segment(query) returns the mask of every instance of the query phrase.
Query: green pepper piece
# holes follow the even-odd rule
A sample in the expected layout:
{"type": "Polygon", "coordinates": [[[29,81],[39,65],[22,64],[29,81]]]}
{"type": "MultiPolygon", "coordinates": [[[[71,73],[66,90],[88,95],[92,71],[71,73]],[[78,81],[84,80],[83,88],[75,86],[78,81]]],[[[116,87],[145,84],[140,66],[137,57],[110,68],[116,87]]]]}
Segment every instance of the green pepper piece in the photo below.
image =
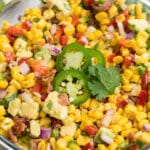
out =
{"type": "Polygon", "coordinates": [[[86,70],[90,63],[90,56],[87,52],[85,48],[81,45],[77,43],[72,43],[68,45],[63,49],[63,50],[61,54],[59,55],[58,56],[56,60],[56,67],[58,71],[60,71],[74,68],[75,69],[82,70],[86,70]]]}
{"type": "Polygon", "coordinates": [[[73,140],[72,140],[68,143],[67,147],[71,150],[76,150],[77,149],[77,145],[75,141],[73,140]]]}
{"type": "Polygon", "coordinates": [[[61,72],[57,74],[55,78],[54,77],[53,86],[54,90],[63,93],[67,93],[71,102],[76,105],[79,105],[84,102],[89,98],[89,91],[87,85],[87,80],[85,74],[82,72],[74,69],[70,69],[70,70],[61,71],[61,72]]]}
{"type": "Polygon", "coordinates": [[[5,79],[5,75],[2,73],[0,73],[0,80],[4,80],[5,79]]]}
{"type": "Polygon", "coordinates": [[[7,108],[9,104],[9,102],[10,102],[16,98],[18,94],[19,93],[15,93],[13,94],[9,97],[6,99],[4,99],[0,101],[0,105],[2,105],[7,108]]]}
{"type": "Polygon", "coordinates": [[[59,137],[59,131],[60,133],[59,129],[56,128],[52,130],[52,135],[51,136],[56,138],[59,137]]]}
{"type": "Polygon", "coordinates": [[[28,135],[24,135],[26,136],[21,137],[21,141],[26,144],[28,145],[30,141],[31,137],[28,135]]]}
{"type": "Polygon", "coordinates": [[[100,64],[105,67],[106,64],[105,59],[102,53],[98,50],[90,48],[88,48],[88,51],[91,57],[91,61],[92,65],[99,64],[100,64]]]}

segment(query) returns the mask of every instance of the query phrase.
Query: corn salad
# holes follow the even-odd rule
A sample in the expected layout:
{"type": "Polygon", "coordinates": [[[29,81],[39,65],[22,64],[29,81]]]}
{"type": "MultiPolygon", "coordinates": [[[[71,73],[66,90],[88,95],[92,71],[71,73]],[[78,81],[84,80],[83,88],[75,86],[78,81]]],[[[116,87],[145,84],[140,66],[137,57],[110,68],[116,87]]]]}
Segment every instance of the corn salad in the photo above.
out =
{"type": "Polygon", "coordinates": [[[150,144],[150,21],[147,19],[148,15],[144,12],[140,3],[127,5],[125,0],[106,0],[102,1],[80,0],[46,0],[41,8],[26,9],[24,15],[20,17],[18,23],[13,25],[6,21],[3,21],[0,31],[0,134],[24,150],[118,150],[129,150],[140,149],[149,144],[150,144]],[[101,69],[99,73],[99,77],[94,85],[95,73],[86,67],[98,67],[98,64],[101,69]],[[110,72],[113,67],[116,71],[113,77],[113,72],[110,72]],[[67,50],[71,44],[73,50],[67,50]],[[64,59],[59,63],[61,55],[64,59]],[[93,75],[90,79],[88,72],[93,75]],[[110,89],[112,83],[116,85],[110,89]],[[91,53],[93,48],[96,54],[91,53]],[[61,80],[60,85],[56,84],[61,80]],[[91,62],[88,62],[90,57],[91,62]],[[94,57],[88,56],[89,54],[94,57]],[[99,60],[99,54],[101,59],[99,60]]]}

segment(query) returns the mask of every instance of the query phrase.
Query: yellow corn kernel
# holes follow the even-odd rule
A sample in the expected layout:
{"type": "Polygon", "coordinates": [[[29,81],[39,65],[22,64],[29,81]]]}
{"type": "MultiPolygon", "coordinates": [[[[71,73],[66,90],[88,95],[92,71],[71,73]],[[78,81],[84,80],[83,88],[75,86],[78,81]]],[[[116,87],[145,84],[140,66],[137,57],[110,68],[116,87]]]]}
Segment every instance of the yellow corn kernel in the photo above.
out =
{"type": "Polygon", "coordinates": [[[124,75],[126,79],[130,80],[133,75],[133,72],[131,70],[127,69],[126,69],[123,74],[124,75]]]}
{"type": "Polygon", "coordinates": [[[42,118],[46,117],[46,113],[44,111],[40,111],[39,116],[42,118]]]}
{"type": "Polygon", "coordinates": [[[0,104],[0,117],[4,116],[6,113],[4,106],[1,106],[0,104]]]}
{"type": "Polygon", "coordinates": [[[21,89],[21,85],[17,80],[13,79],[12,79],[10,83],[10,84],[16,88],[17,89],[21,89]]]}
{"type": "Polygon", "coordinates": [[[143,19],[144,15],[142,12],[142,4],[138,3],[139,4],[136,4],[135,8],[136,14],[136,18],[139,19],[143,19]]]}
{"type": "Polygon", "coordinates": [[[113,130],[114,133],[118,133],[118,132],[122,131],[122,127],[119,125],[117,124],[113,125],[115,124],[109,126],[109,128],[113,130]]]}
{"type": "Polygon", "coordinates": [[[120,5],[118,6],[123,6],[125,2],[125,0],[116,0],[116,4],[120,5]]]}
{"type": "Polygon", "coordinates": [[[74,138],[76,138],[81,134],[81,130],[78,128],[75,133],[74,136],[74,138]]]}
{"type": "Polygon", "coordinates": [[[130,53],[129,49],[122,47],[121,46],[121,50],[122,56],[126,57],[124,56],[129,56],[130,53]]]}
{"type": "Polygon", "coordinates": [[[102,33],[100,30],[96,29],[97,30],[93,31],[94,36],[98,38],[99,37],[103,34],[102,33]]]}
{"type": "Polygon", "coordinates": [[[80,6],[76,5],[74,5],[73,12],[74,15],[76,16],[80,16],[82,9],[80,6]]]}
{"type": "Polygon", "coordinates": [[[47,117],[43,118],[41,118],[39,122],[40,125],[46,127],[48,127],[49,126],[51,122],[49,118],[47,117]]]}
{"type": "Polygon", "coordinates": [[[92,33],[88,33],[87,35],[86,33],[86,37],[90,40],[96,40],[96,36],[92,33]]]}
{"type": "Polygon", "coordinates": [[[130,81],[133,82],[138,83],[140,79],[140,76],[136,74],[134,74],[131,79],[130,81]]]}
{"type": "Polygon", "coordinates": [[[77,138],[77,144],[81,146],[83,146],[90,142],[90,138],[87,136],[79,135],[77,138]]]}
{"type": "Polygon", "coordinates": [[[87,109],[89,106],[91,101],[90,100],[89,98],[88,100],[81,104],[80,107],[87,109]]]}
{"type": "Polygon", "coordinates": [[[119,121],[117,122],[118,124],[123,126],[124,124],[128,123],[128,118],[126,117],[121,117],[119,121]]]}
{"type": "Polygon", "coordinates": [[[64,33],[68,36],[70,36],[74,34],[75,32],[75,27],[71,24],[67,25],[64,29],[64,33]]]}
{"type": "Polygon", "coordinates": [[[44,11],[43,14],[44,18],[46,19],[50,19],[54,17],[55,15],[55,13],[52,9],[48,9],[44,11]]]}
{"type": "Polygon", "coordinates": [[[64,135],[64,138],[67,143],[72,140],[73,140],[73,137],[71,136],[66,135],[65,137],[64,135]]]}
{"type": "Polygon", "coordinates": [[[59,150],[66,148],[67,147],[67,143],[65,139],[64,138],[60,138],[56,141],[56,145],[57,149],[61,149],[59,150]]]}
{"type": "Polygon", "coordinates": [[[98,144],[98,150],[107,150],[106,146],[103,144],[98,144]]]}
{"type": "Polygon", "coordinates": [[[130,130],[132,128],[132,124],[133,123],[129,122],[125,124],[124,125],[122,128],[122,130],[130,130]]]}
{"type": "Polygon", "coordinates": [[[25,76],[25,80],[29,80],[34,79],[35,75],[34,77],[34,73],[30,73],[25,76]]]}
{"type": "Polygon", "coordinates": [[[48,69],[51,70],[55,67],[55,61],[52,59],[51,59],[48,66],[48,69]]]}
{"type": "Polygon", "coordinates": [[[35,80],[31,79],[30,80],[26,80],[22,82],[23,89],[24,88],[30,88],[34,86],[35,84],[35,80]]]}
{"type": "Polygon", "coordinates": [[[125,17],[122,13],[121,15],[117,16],[116,21],[121,22],[125,21],[125,17]]]}
{"type": "Polygon", "coordinates": [[[126,84],[128,85],[123,85],[122,88],[125,92],[129,92],[132,91],[133,87],[133,85],[131,84],[126,84]]]}
{"type": "Polygon", "coordinates": [[[92,118],[87,118],[89,119],[85,121],[82,121],[80,125],[80,129],[82,130],[86,127],[84,126],[91,125],[92,125],[94,120],[90,119],[92,118]]]}
{"type": "Polygon", "coordinates": [[[112,18],[117,15],[118,15],[118,8],[114,5],[113,4],[109,10],[109,16],[112,18]]]}
{"type": "Polygon", "coordinates": [[[56,149],[56,139],[53,137],[52,137],[49,139],[52,149],[56,149]]]}
{"type": "Polygon", "coordinates": [[[124,142],[125,139],[123,139],[125,138],[120,135],[117,135],[115,141],[118,145],[124,142]]]}
{"type": "Polygon", "coordinates": [[[135,117],[138,122],[146,118],[147,118],[147,114],[144,112],[137,112],[135,115],[135,117]]]}
{"type": "Polygon", "coordinates": [[[106,111],[112,109],[116,110],[117,108],[115,104],[111,103],[105,103],[104,106],[104,110],[106,111]]]}
{"type": "Polygon", "coordinates": [[[124,110],[124,113],[128,118],[133,119],[134,118],[136,113],[137,113],[137,109],[135,105],[131,104],[127,104],[124,110]]]}
{"type": "Polygon", "coordinates": [[[1,51],[0,53],[0,62],[5,62],[5,57],[3,53],[1,51]]]}
{"type": "Polygon", "coordinates": [[[103,114],[101,110],[99,109],[92,110],[94,109],[90,110],[88,113],[88,116],[95,119],[101,119],[103,116],[103,114]]]}
{"type": "Polygon", "coordinates": [[[107,25],[102,25],[101,28],[102,32],[103,31],[107,30],[107,25]]]}
{"type": "Polygon", "coordinates": [[[10,23],[4,20],[2,23],[2,28],[0,29],[4,32],[6,32],[11,25],[10,23]]]}
{"type": "Polygon", "coordinates": [[[102,12],[97,13],[95,17],[97,21],[101,22],[101,20],[106,19],[108,19],[108,14],[106,12],[102,11],[102,12]]]}
{"type": "Polygon", "coordinates": [[[0,88],[6,88],[8,86],[8,82],[5,80],[0,80],[0,88]]]}
{"type": "Polygon", "coordinates": [[[0,128],[0,135],[4,136],[5,138],[7,134],[7,132],[0,128]]]}
{"type": "Polygon", "coordinates": [[[142,128],[144,124],[149,124],[149,120],[145,119],[143,119],[139,121],[138,126],[140,129],[142,128]]]}
{"type": "Polygon", "coordinates": [[[38,150],[46,150],[46,143],[43,139],[40,143],[39,141],[38,148],[38,150]]]}
{"type": "Polygon", "coordinates": [[[123,75],[122,76],[122,81],[123,85],[128,85],[129,84],[129,80],[123,75]]]}
{"type": "Polygon", "coordinates": [[[126,137],[128,137],[131,131],[129,130],[125,130],[127,131],[122,131],[121,134],[121,136],[126,137]]]}
{"type": "Polygon", "coordinates": [[[9,130],[14,124],[13,120],[9,118],[6,117],[2,122],[1,124],[1,128],[6,131],[7,130],[9,130]]]}
{"type": "Polygon", "coordinates": [[[90,102],[89,109],[91,109],[98,108],[100,105],[100,103],[95,99],[91,99],[91,104],[90,102]]]}
{"type": "Polygon", "coordinates": [[[112,143],[108,146],[108,150],[116,150],[118,146],[118,143],[112,142],[114,143],[112,143]]]}
{"type": "Polygon", "coordinates": [[[113,58],[113,62],[116,64],[119,64],[123,62],[123,60],[122,56],[116,56],[113,58]]]}
{"type": "Polygon", "coordinates": [[[102,19],[100,23],[102,24],[100,25],[105,25],[109,24],[110,20],[108,19],[102,19]]]}
{"type": "Polygon", "coordinates": [[[108,98],[109,103],[111,103],[116,104],[117,98],[117,96],[115,95],[110,95],[108,98]]]}
{"type": "Polygon", "coordinates": [[[145,144],[149,144],[150,142],[150,133],[148,132],[145,132],[141,133],[137,139],[138,139],[145,143],[145,144]]]}
{"type": "Polygon", "coordinates": [[[76,110],[74,105],[70,104],[68,107],[68,112],[70,113],[74,113],[75,111],[76,110]]]}

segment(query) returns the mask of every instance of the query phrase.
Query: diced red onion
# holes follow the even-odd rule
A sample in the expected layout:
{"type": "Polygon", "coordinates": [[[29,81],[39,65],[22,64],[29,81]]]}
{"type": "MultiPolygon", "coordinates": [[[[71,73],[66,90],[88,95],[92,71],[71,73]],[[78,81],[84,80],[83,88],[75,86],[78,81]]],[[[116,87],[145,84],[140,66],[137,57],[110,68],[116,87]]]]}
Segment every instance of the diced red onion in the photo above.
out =
{"type": "Polygon", "coordinates": [[[131,92],[130,95],[135,96],[137,96],[139,91],[139,86],[136,84],[135,83],[131,92]]]}
{"type": "Polygon", "coordinates": [[[110,32],[114,32],[115,30],[114,26],[112,25],[110,26],[106,29],[110,32]]]}
{"type": "Polygon", "coordinates": [[[113,138],[112,138],[108,136],[104,133],[100,134],[100,136],[101,140],[107,144],[109,144],[113,143],[113,138]]]}
{"type": "Polygon", "coordinates": [[[55,24],[54,23],[51,27],[51,31],[50,29],[51,34],[55,34],[57,29],[57,25],[55,24]]]}
{"type": "Polygon", "coordinates": [[[18,62],[16,61],[12,61],[9,63],[9,67],[12,68],[13,66],[17,66],[18,64],[18,62]]]}
{"type": "Polygon", "coordinates": [[[30,72],[30,68],[28,64],[25,62],[24,62],[20,64],[20,70],[21,74],[25,75],[29,73],[30,72]]]}
{"type": "Polygon", "coordinates": [[[117,22],[117,27],[118,25],[119,32],[121,35],[126,37],[126,33],[124,29],[123,23],[121,22],[117,22]]]}
{"type": "Polygon", "coordinates": [[[143,127],[144,130],[148,132],[150,132],[150,124],[144,124],[143,127]]]}
{"type": "Polygon", "coordinates": [[[82,41],[86,44],[88,44],[88,39],[84,36],[83,36],[79,39],[82,41]]]}
{"type": "Polygon", "coordinates": [[[102,125],[106,127],[108,127],[110,123],[113,118],[113,115],[115,111],[113,110],[115,109],[112,109],[108,110],[101,122],[102,125]]]}
{"type": "Polygon", "coordinates": [[[51,55],[56,56],[62,51],[58,48],[52,45],[51,48],[50,53],[51,51],[51,55]]]}
{"type": "Polygon", "coordinates": [[[2,99],[6,96],[7,92],[6,89],[0,89],[0,99],[2,99]]]}
{"type": "Polygon", "coordinates": [[[132,32],[130,32],[126,34],[126,39],[130,39],[133,38],[134,33],[132,32]]]}
{"type": "Polygon", "coordinates": [[[51,129],[49,128],[41,128],[41,132],[39,137],[42,139],[48,139],[50,137],[51,133],[51,129]]]}

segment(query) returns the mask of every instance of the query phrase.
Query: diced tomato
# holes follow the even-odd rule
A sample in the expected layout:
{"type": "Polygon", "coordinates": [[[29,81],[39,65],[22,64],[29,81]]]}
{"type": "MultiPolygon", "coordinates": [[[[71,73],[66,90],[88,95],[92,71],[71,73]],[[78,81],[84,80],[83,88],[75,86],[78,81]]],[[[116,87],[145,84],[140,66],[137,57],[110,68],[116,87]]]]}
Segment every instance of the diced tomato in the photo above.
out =
{"type": "Polygon", "coordinates": [[[36,76],[44,76],[48,74],[48,68],[47,64],[43,61],[42,60],[32,59],[30,63],[30,65],[32,68],[36,76]]]}
{"type": "Polygon", "coordinates": [[[125,47],[126,47],[125,43],[126,45],[126,38],[120,38],[118,41],[118,45],[125,47]]]}
{"type": "Polygon", "coordinates": [[[41,84],[37,82],[32,88],[32,91],[35,92],[36,92],[40,94],[42,93],[42,85],[41,84]]]}
{"type": "Polygon", "coordinates": [[[108,57],[107,59],[109,63],[112,63],[113,61],[113,59],[116,55],[113,53],[111,53],[108,57]]]}
{"type": "Polygon", "coordinates": [[[84,146],[82,150],[95,150],[94,146],[94,142],[92,140],[84,146]]]}
{"type": "Polygon", "coordinates": [[[141,90],[140,94],[139,95],[136,103],[143,106],[145,105],[148,99],[148,92],[145,90],[141,90]]]}
{"type": "Polygon", "coordinates": [[[125,57],[124,62],[125,66],[128,67],[133,63],[134,59],[134,55],[133,54],[129,54],[131,55],[125,57]]]}
{"type": "Polygon", "coordinates": [[[116,30],[118,28],[117,21],[116,23],[116,18],[113,18],[109,24],[111,26],[112,25],[116,30]]]}
{"type": "Polygon", "coordinates": [[[79,21],[79,17],[77,16],[72,16],[72,23],[75,27],[77,25],[79,21]]]}
{"type": "Polygon", "coordinates": [[[28,65],[29,63],[29,58],[25,58],[27,57],[23,58],[22,58],[18,60],[18,64],[20,65],[21,63],[26,62],[28,65]]]}
{"type": "Polygon", "coordinates": [[[15,26],[12,26],[8,28],[7,33],[7,34],[17,37],[23,35],[24,35],[24,33],[23,29],[19,28],[15,26]]]}
{"type": "Polygon", "coordinates": [[[17,38],[13,36],[7,33],[7,35],[6,33],[8,40],[9,38],[10,43],[14,43],[16,39],[17,38]]]}
{"type": "Polygon", "coordinates": [[[67,94],[66,93],[63,93],[59,94],[58,98],[59,96],[59,103],[64,106],[66,106],[70,104],[70,101],[67,94]]]}
{"type": "Polygon", "coordinates": [[[84,4],[87,6],[90,6],[93,2],[94,4],[94,0],[84,0],[84,4]]]}
{"type": "Polygon", "coordinates": [[[66,46],[68,41],[68,37],[66,35],[62,35],[60,38],[60,43],[62,46],[66,46]]]}
{"type": "Polygon", "coordinates": [[[122,108],[123,109],[128,103],[124,100],[117,100],[117,108],[122,108]]]}
{"type": "Polygon", "coordinates": [[[96,132],[97,134],[98,128],[94,125],[89,125],[85,127],[84,130],[85,132],[92,136],[95,136],[96,132]]]}
{"type": "Polygon", "coordinates": [[[82,45],[85,45],[87,43],[81,39],[80,39],[76,41],[82,45]]]}
{"type": "Polygon", "coordinates": [[[54,36],[55,40],[59,41],[59,40],[63,33],[62,29],[58,28],[56,31],[54,36]]]}
{"type": "Polygon", "coordinates": [[[7,62],[13,61],[15,58],[13,51],[6,51],[5,53],[4,51],[4,55],[5,57],[7,62]]]}
{"type": "Polygon", "coordinates": [[[145,72],[142,77],[141,82],[141,86],[143,90],[147,90],[148,88],[148,72],[145,72]]]}
{"type": "Polygon", "coordinates": [[[22,28],[23,28],[28,31],[30,30],[32,26],[32,22],[30,21],[26,21],[22,23],[22,28]]]}
{"type": "Polygon", "coordinates": [[[129,146],[128,150],[139,150],[139,148],[137,144],[132,144],[134,145],[129,146]]]}

